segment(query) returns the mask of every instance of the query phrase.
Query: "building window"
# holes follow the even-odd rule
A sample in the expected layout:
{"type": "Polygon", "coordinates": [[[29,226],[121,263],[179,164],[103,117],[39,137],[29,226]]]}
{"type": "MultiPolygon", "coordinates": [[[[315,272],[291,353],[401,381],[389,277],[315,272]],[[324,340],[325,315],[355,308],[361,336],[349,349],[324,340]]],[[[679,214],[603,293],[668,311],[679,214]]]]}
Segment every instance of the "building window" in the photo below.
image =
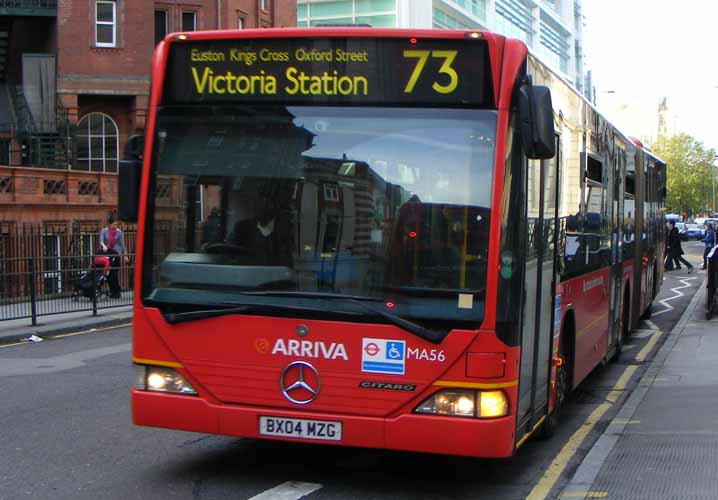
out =
{"type": "Polygon", "coordinates": [[[78,122],[77,141],[77,160],[74,168],[78,170],[100,172],[117,172],[118,160],[118,129],[114,121],[108,116],[102,113],[89,113],[78,122]]]}
{"type": "Polygon", "coordinates": [[[96,1],[96,25],[95,32],[96,38],[95,43],[97,47],[116,47],[116,3],[113,1],[96,1]]]}
{"type": "Polygon", "coordinates": [[[155,14],[155,45],[164,39],[168,32],[168,15],[167,11],[163,10],[156,10],[154,16],[155,14]]]}
{"type": "Polygon", "coordinates": [[[245,28],[245,21],[243,17],[239,16],[237,19],[237,29],[241,30],[245,28]]]}
{"type": "Polygon", "coordinates": [[[337,185],[331,184],[324,184],[323,189],[324,187],[324,197],[325,201],[339,202],[339,190],[337,185]]]}
{"type": "Polygon", "coordinates": [[[540,41],[539,52],[545,62],[554,69],[566,74],[568,73],[568,64],[570,44],[569,42],[570,34],[560,26],[547,16],[542,13],[540,23],[540,41]]]}
{"type": "Polygon", "coordinates": [[[259,0],[260,8],[261,10],[265,11],[269,10],[269,0],[259,0]]]}
{"type": "Polygon", "coordinates": [[[196,12],[190,11],[182,12],[182,31],[196,31],[197,27],[196,22],[196,12]]]}
{"type": "Polygon", "coordinates": [[[0,165],[10,165],[10,139],[1,138],[0,141],[0,165]]]}

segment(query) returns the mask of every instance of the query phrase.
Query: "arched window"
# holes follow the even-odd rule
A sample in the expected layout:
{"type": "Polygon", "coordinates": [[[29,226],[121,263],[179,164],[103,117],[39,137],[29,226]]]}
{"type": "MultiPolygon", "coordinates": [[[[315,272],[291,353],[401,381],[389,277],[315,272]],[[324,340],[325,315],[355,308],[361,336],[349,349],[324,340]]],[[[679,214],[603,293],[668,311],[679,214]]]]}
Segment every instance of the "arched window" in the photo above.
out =
{"type": "Polygon", "coordinates": [[[79,120],[77,134],[77,159],[74,169],[98,172],[117,172],[118,162],[118,129],[116,124],[109,116],[98,112],[88,114],[79,120]]]}

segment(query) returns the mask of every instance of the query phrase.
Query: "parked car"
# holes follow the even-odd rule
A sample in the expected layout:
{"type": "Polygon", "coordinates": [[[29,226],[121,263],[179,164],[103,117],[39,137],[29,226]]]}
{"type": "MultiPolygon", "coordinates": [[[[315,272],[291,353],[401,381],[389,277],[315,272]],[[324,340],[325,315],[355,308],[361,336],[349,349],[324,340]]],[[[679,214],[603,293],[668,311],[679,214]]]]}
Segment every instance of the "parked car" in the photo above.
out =
{"type": "Polygon", "coordinates": [[[677,222],[676,221],[675,226],[678,231],[681,240],[687,240],[688,238],[686,224],[681,222],[677,222]]]}
{"type": "Polygon", "coordinates": [[[702,232],[700,226],[697,224],[688,223],[690,224],[685,224],[686,230],[685,228],[686,234],[686,239],[691,239],[700,240],[704,234],[704,229],[702,232]]]}

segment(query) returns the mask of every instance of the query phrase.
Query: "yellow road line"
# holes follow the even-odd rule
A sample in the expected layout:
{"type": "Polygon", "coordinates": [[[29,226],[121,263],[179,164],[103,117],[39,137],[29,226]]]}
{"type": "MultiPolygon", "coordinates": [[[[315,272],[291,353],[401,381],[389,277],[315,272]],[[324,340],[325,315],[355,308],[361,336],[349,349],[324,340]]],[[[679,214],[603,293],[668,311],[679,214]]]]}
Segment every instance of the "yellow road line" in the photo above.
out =
{"type": "Polygon", "coordinates": [[[589,433],[618,399],[638,367],[634,365],[628,365],[605,399],[610,402],[600,404],[588,417],[578,430],[577,429],[556,456],[542,477],[527,496],[525,500],[542,500],[546,499],[566,467],[589,433]]]}
{"type": "MultiPolygon", "coordinates": [[[[118,325],[102,328],[98,328],[83,331],[59,335],[53,335],[47,338],[49,339],[56,339],[61,338],[70,337],[83,334],[100,332],[120,328],[127,327],[131,325],[131,323],[124,324],[118,325]]],[[[0,345],[0,348],[4,348],[9,347],[23,345],[33,344],[33,342],[24,341],[8,344],[4,344],[0,345]]],[[[41,334],[37,336],[43,336],[41,334]]]]}
{"type": "Polygon", "coordinates": [[[649,340],[646,344],[636,356],[634,360],[641,362],[645,360],[647,356],[652,350],[656,344],[663,334],[662,330],[657,330],[656,332],[649,340]]]}
{"type": "Polygon", "coordinates": [[[608,497],[608,492],[600,491],[589,491],[585,492],[568,492],[561,495],[562,498],[604,498],[608,497]]]}
{"type": "Polygon", "coordinates": [[[606,399],[612,403],[615,403],[626,388],[628,383],[638,367],[637,365],[628,365],[616,383],[606,397],[606,399]]]}

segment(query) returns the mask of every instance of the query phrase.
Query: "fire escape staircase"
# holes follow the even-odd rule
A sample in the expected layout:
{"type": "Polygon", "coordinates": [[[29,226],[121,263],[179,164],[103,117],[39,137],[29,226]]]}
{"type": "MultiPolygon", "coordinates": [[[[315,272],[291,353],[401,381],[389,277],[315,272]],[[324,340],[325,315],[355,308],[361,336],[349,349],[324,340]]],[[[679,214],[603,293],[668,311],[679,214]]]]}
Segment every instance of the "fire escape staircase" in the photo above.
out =
{"type": "Polygon", "coordinates": [[[57,17],[57,0],[0,0],[0,111],[3,115],[0,119],[0,131],[10,132],[16,138],[21,150],[21,165],[48,168],[67,169],[72,160],[73,128],[70,124],[67,112],[62,108],[58,99],[56,117],[51,124],[45,123],[37,123],[23,93],[22,86],[12,81],[8,74],[9,58],[12,50],[23,50],[12,46],[12,36],[13,20],[18,17],[33,18],[42,18],[57,17]]]}
{"type": "Polygon", "coordinates": [[[13,98],[15,114],[17,121],[17,135],[23,152],[22,161],[24,165],[46,168],[65,169],[71,167],[74,131],[69,121],[66,110],[62,109],[58,98],[56,117],[56,123],[51,127],[38,125],[35,120],[25,98],[21,86],[16,86],[13,98]]]}

